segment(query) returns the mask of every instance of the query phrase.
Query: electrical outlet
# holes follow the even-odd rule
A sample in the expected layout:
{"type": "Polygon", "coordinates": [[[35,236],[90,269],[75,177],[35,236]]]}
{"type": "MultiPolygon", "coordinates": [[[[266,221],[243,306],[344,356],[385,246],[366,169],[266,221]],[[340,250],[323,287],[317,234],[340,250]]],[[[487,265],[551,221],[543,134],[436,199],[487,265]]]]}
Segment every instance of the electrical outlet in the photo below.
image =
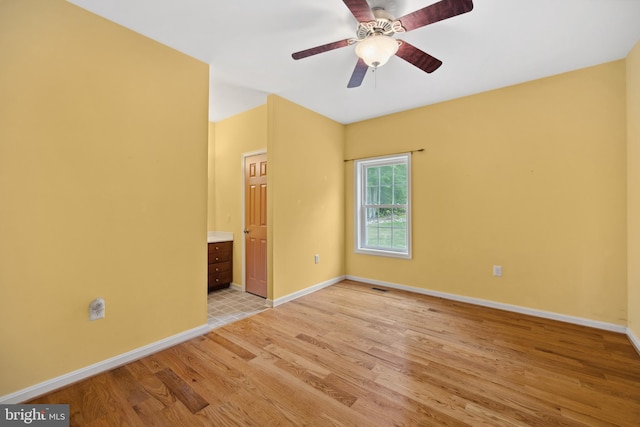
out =
{"type": "Polygon", "coordinates": [[[314,256],[314,260],[315,264],[319,264],[320,260],[320,256],[319,254],[315,254],[314,256]]]}
{"type": "Polygon", "coordinates": [[[103,298],[96,298],[90,303],[89,310],[89,317],[91,321],[100,319],[105,317],[105,303],[103,298]]]}
{"type": "Polygon", "coordinates": [[[501,277],[502,275],[502,266],[498,265],[494,265],[493,268],[493,275],[496,277],[501,277]]]}

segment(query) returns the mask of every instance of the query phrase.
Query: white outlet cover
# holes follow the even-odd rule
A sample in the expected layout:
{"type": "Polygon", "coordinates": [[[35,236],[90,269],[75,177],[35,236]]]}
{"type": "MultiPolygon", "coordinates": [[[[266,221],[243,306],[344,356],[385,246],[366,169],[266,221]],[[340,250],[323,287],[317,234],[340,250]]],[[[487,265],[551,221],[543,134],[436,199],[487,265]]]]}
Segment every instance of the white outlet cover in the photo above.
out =
{"type": "Polygon", "coordinates": [[[96,298],[90,303],[89,310],[89,316],[90,320],[97,320],[105,317],[105,303],[103,298],[96,298]]]}
{"type": "Polygon", "coordinates": [[[497,277],[501,277],[502,275],[502,266],[496,265],[494,265],[493,268],[493,275],[497,277]]]}

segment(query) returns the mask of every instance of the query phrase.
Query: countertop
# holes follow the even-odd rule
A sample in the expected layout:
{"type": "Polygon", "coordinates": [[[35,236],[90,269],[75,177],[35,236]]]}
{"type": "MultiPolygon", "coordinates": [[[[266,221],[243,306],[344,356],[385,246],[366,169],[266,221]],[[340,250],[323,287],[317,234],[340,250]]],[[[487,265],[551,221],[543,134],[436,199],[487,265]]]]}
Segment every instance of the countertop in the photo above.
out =
{"type": "Polygon", "coordinates": [[[207,236],[207,242],[209,243],[213,243],[227,241],[233,241],[233,233],[231,232],[217,231],[208,231],[207,236]]]}

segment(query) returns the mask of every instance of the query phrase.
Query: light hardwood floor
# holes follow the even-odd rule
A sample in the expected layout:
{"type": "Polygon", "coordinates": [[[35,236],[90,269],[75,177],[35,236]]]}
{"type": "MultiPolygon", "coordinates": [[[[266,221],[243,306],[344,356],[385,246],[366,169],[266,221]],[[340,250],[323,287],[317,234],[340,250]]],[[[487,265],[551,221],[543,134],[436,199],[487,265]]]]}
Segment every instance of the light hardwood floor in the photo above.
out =
{"type": "Polygon", "coordinates": [[[367,285],[346,281],[215,330],[206,335],[33,400],[31,403],[70,403],[71,425],[95,426],[142,425],[171,426],[277,426],[387,426],[398,425],[423,426],[640,426],[640,357],[624,335],[394,290],[378,291],[367,285]]]}

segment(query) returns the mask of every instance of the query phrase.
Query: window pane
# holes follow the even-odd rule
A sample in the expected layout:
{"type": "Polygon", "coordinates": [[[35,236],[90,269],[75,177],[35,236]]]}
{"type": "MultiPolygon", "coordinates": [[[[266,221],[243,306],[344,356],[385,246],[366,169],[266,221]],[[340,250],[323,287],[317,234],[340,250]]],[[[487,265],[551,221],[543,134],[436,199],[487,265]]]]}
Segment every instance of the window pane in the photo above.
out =
{"type": "Polygon", "coordinates": [[[406,187],[407,179],[407,172],[406,174],[407,169],[406,164],[396,164],[398,165],[394,165],[394,184],[398,184],[405,185],[406,187]]]}
{"type": "Polygon", "coordinates": [[[391,228],[387,227],[383,227],[381,226],[378,231],[379,235],[378,247],[385,248],[391,247],[392,235],[393,232],[391,228]]]}
{"type": "Polygon", "coordinates": [[[379,208],[379,221],[382,227],[383,226],[387,226],[387,227],[391,226],[392,214],[392,210],[389,208],[379,208]]]}
{"type": "Polygon", "coordinates": [[[402,228],[396,228],[398,229],[394,229],[393,237],[392,248],[397,250],[402,249],[406,249],[407,247],[406,233],[406,229],[402,228]]]}
{"type": "Polygon", "coordinates": [[[398,226],[405,227],[407,216],[406,214],[407,212],[406,208],[394,208],[393,210],[392,208],[393,219],[395,226],[398,226]]]}
{"type": "Polygon", "coordinates": [[[392,215],[393,233],[393,237],[391,247],[395,249],[407,249],[406,209],[402,208],[397,208],[393,210],[392,215]]]}
{"type": "Polygon", "coordinates": [[[380,203],[379,196],[379,187],[375,186],[367,186],[366,189],[367,192],[366,197],[365,203],[369,205],[372,204],[378,204],[380,203]]]}
{"type": "Polygon", "coordinates": [[[407,192],[406,185],[404,186],[399,185],[395,185],[394,188],[393,204],[407,204],[407,192]]]}
{"type": "Polygon", "coordinates": [[[380,184],[383,185],[392,185],[393,183],[393,167],[394,166],[391,165],[387,166],[382,166],[378,168],[380,171],[380,184]]]}
{"type": "Polygon", "coordinates": [[[380,199],[379,204],[385,205],[392,204],[393,202],[393,187],[391,186],[381,186],[380,189],[380,199]]]}
{"type": "Polygon", "coordinates": [[[366,230],[365,245],[368,247],[377,247],[378,245],[379,239],[378,232],[378,228],[377,224],[373,225],[367,225],[366,230]]]}
{"type": "Polygon", "coordinates": [[[366,220],[365,241],[367,246],[378,246],[379,238],[378,232],[379,228],[379,208],[366,208],[366,220]]]}
{"type": "Polygon", "coordinates": [[[366,211],[366,217],[367,225],[371,224],[375,224],[377,227],[379,213],[378,212],[378,208],[367,208],[366,211]]]}
{"type": "Polygon", "coordinates": [[[370,167],[366,168],[366,174],[367,186],[371,185],[373,186],[377,186],[379,182],[378,176],[379,174],[379,168],[375,167],[370,167]]]}

